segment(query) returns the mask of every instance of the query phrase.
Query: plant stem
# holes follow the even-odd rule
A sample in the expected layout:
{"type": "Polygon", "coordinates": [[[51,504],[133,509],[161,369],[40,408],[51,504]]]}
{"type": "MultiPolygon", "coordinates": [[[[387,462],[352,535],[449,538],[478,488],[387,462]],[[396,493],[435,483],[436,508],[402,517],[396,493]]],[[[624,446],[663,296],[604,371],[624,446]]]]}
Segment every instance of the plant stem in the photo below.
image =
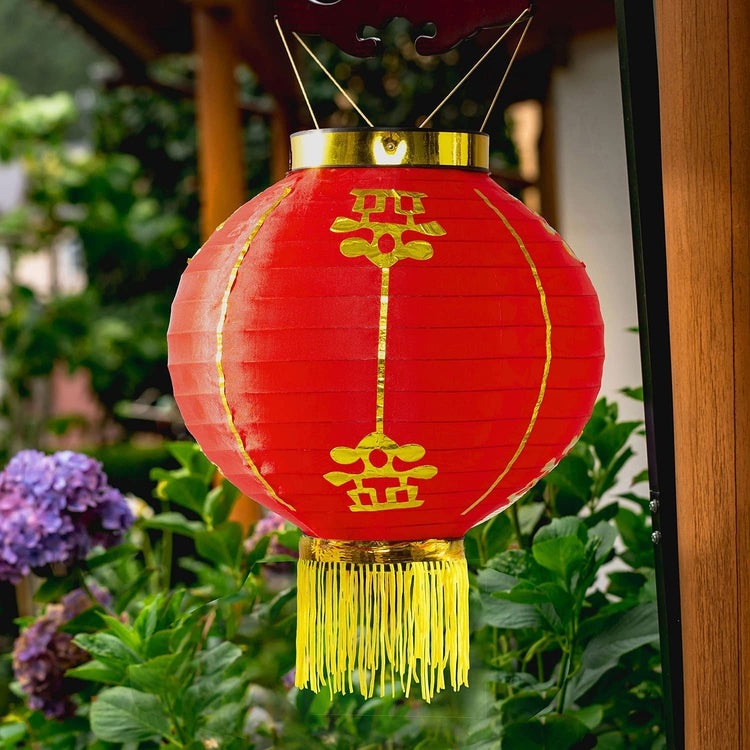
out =
{"type": "Polygon", "coordinates": [[[537,669],[538,675],[538,682],[544,682],[543,662],[542,657],[541,650],[538,650],[536,654],[537,669]]]}
{"type": "Polygon", "coordinates": [[[522,532],[521,531],[517,503],[513,503],[510,508],[510,516],[515,535],[520,549],[524,549],[525,545],[522,532]]]}
{"type": "Polygon", "coordinates": [[[563,652],[563,658],[560,665],[560,673],[558,677],[558,696],[557,713],[560,714],[564,711],[564,702],[569,670],[570,658],[570,653],[566,647],[563,652]]]}
{"type": "Polygon", "coordinates": [[[571,674],[571,665],[575,647],[575,643],[577,635],[577,625],[580,614],[580,607],[576,606],[574,614],[574,618],[570,625],[567,646],[565,650],[565,656],[561,668],[560,678],[558,682],[559,687],[557,713],[562,714],[565,707],[565,699],[567,688],[571,674]]]}
{"type": "MultiPolygon", "coordinates": [[[[173,541],[173,532],[165,530],[162,535],[161,556],[161,569],[162,587],[165,591],[171,587],[171,576],[173,541]]],[[[169,512],[169,503],[167,499],[162,499],[161,504],[162,513],[169,512]]]]}

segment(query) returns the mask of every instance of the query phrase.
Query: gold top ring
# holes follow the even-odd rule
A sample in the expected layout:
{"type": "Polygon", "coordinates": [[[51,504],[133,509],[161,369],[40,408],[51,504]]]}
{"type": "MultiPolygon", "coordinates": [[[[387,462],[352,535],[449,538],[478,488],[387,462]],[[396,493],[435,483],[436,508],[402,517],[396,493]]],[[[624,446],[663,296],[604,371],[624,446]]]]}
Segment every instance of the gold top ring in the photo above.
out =
{"type": "Polygon", "coordinates": [[[291,136],[291,170],[324,167],[370,167],[374,166],[449,167],[489,171],[489,136],[484,133],[465,131],[439,131],[423,129],[403,129],[397,130],[370,128],[364,129],[329,129],[309,130],[296,133],[291,136]]]}

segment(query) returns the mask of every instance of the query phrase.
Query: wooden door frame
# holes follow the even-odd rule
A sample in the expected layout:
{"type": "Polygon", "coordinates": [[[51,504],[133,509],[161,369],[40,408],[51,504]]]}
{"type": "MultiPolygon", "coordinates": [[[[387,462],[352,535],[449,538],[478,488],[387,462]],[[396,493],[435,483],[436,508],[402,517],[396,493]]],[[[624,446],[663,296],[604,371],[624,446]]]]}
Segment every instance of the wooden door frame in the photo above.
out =
{"type": "Polygon", "coordinates": [[[705,3],[700,0],[616,0],[643,366],[656,555],[669,746],[674,748],[740,750],[750,746],[750,629],[743,620],[750,607],[750,219],[750,112],[745,91],[750,87],[750,4],[745,0],[705,3]]]}

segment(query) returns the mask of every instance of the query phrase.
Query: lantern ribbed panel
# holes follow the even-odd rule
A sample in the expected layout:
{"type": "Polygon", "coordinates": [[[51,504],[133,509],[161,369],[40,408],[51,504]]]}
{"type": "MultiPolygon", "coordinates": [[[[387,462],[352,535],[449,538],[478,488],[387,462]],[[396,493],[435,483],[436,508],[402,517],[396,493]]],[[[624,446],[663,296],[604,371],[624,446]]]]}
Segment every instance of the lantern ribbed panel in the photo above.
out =
{"type": "MultiPolygon", "coordinates": [[[[292,174],[243,206],[210,238],[185,271],[175,299],[169,333],[169,364],[176,398],[188,428],[223,473],[245,493],[293,521],[310,535],[331,539],[368,540],[454,538],[511,501],[541,475],[551,469],[582,430],[598,393],[603,359],[603,331],[597,298],[582,265],[546,223],[480,172],[440,168],[341,168],[306,169],[292,174]],[[352,190],[420,193],[423,211],[413,214],[418,227],[435,221],[439,229],[408,230],[402,240],[429,242],[430,258],[403,257],[385,272],[364,255],[346,257],[341,242],[350,238],[373,239],[371,229],[331,229],[339,217],[357,223],[352,190]],[[393,469],[403,473],[413,466],[435,467],[436,473],[405,480],[419,491],[415,503],[352,509],[354,480],[336,485],[327,474],[360,472],[362,461],[344,465],[331,456],[333,448],[354,448],[376,428],[380,382],[381,433],[400,446],[421,445],[423,457],[392,460],[393,469]]],[[[363,482],[380,499],[396,479],[372,476],[363,482]]],[[[386,198],[384,211],[370,219],[400,224],[406,220],[386,198]]]]}

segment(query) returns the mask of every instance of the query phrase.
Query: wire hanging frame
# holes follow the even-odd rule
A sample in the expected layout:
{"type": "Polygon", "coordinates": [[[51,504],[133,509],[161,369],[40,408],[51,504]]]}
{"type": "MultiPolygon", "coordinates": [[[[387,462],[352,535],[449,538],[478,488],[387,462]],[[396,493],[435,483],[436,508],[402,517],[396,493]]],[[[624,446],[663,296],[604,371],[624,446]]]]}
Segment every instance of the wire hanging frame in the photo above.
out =
{"type": "MultiPolygon", "coordinates": [[[[375,127],[369,118],[368,118],[350,95],[340,84],[305,42],[297,32],[293,31],[292,35],[318,66],[367,124],[371,128],[375,127]]],[[[320,129],[318,122],[313,110],[307,93],[287,42],[277,15],[273,17],[285,48],[294,72],[295,76],[304,98],[316,129],[320,129]]]]}
{"type": "MultiPolygon", "coordinates": [[[[453,88],[417,127],[424,129],[439,111],[484,61],[520,22],[526,19],[526,23],[480,127],[480,131],[484,131],[490,117],[527,33],[534,15],[533,2],[516,18],[493,44],[488,48],[471,68],[453,88]]],[[[371,129],[375,127],[350,95],[335,78],[296,31],[292,31],[292,35],[360,116],[371,129]]],[[[316,130],[320,127],[298,69],[280,23],[278,16],[274,16],[274,21],[289,59],[290,63],[316,130]]]]}
{"type": "MultiPolygon", "coordinates": [[[[525,17],[529,18],[515,51],[507,67],[499,88],[491,105],[490,112],[506,79],[510,69],[514,61],[529,25],[533,17],[533,8],[531,5],[519,15],[501,35],[484,53],[471,68],[454,87],[422,122],[419,127],[424,128],[455,93],[475,71],[479,66],[525,17]]],[[[483,129],[487,119],[486,117],[481,129],[483,129]]]]}

